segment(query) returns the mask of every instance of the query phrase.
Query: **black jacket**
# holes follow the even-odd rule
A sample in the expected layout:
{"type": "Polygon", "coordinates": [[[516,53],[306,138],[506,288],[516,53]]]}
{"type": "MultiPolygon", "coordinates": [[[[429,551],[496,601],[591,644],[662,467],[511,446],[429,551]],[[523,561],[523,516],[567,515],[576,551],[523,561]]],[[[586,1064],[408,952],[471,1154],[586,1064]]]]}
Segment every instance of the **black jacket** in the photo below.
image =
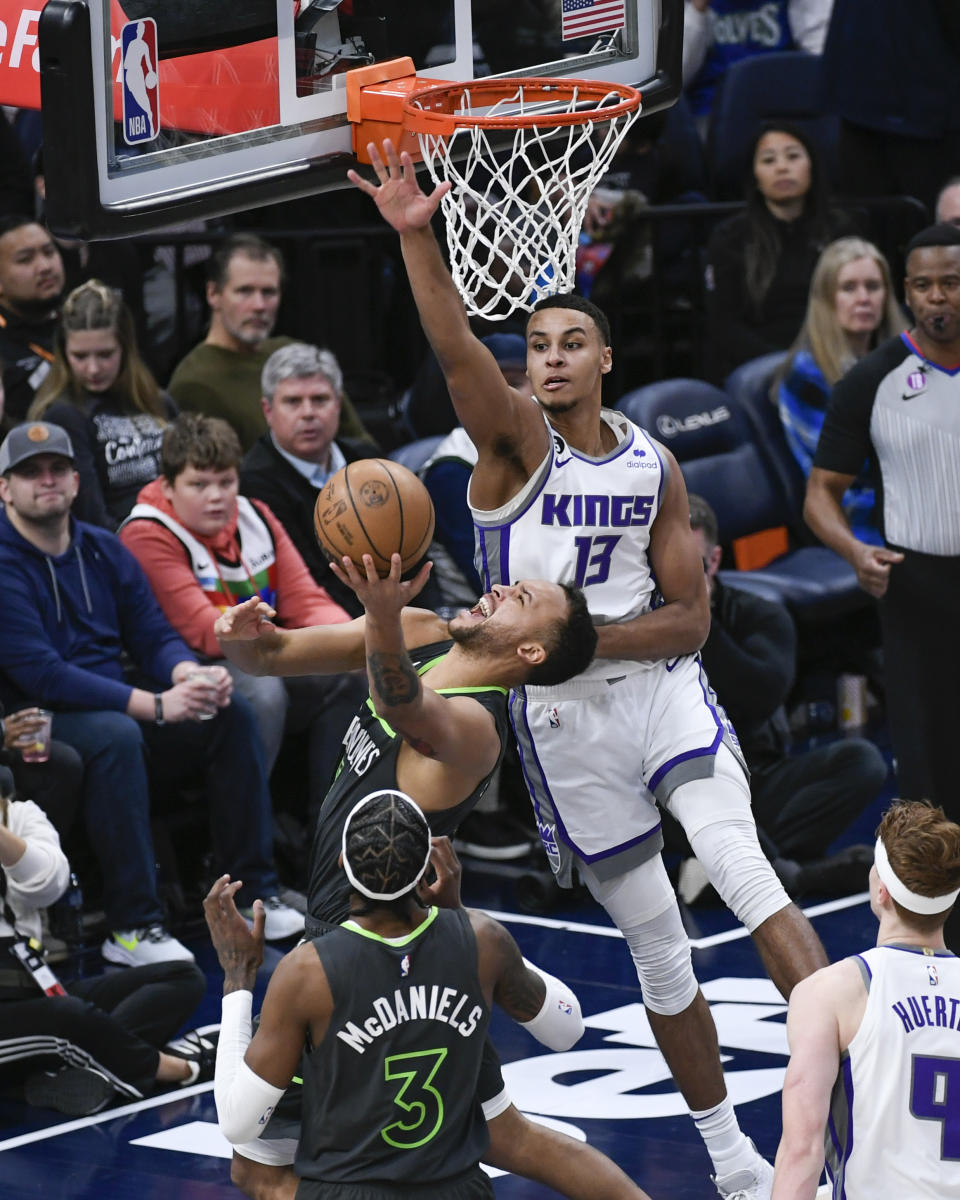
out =
{"type": "Polygon", "coordinates": [[[711,608],[711,629],[701,655],[710,683],[734,725],[749,767],[753,770],[768,766],[790,751],[790,733],[783,705],[793,685],[795,670],[796,636],[792,618],[786,608],[779,604],[738,589],[725,587],[715,579],[711,608]]]}
{"type": "MultiPolygon", "coordinates": [[[[242,494],[264,501],[284,527],[317,583],[325,588],[334,600],[353,616],[360,616],[364,610],[352,590],[340,583],[332,573],[316,538],[313,521],[314,505],[319,491],[278,452],[268,433],[261,436],[248,452],[241,463],[240,488],[242,494]]],[[[357,439],[337,438],[336,443],[348,463],[363,458],[381,456],[375,444],[357,439]]]]}
{"type": "Polygon", "coordinates": [[[41,322],[29,322],[5,307],[0,306],[0,362],[3,368],[3,383],[5,395],[5,416],[10,424],[23,421],[40,385],[48,372],[53,358],[53,342],[58,316],[55,310],[41,322]]]}

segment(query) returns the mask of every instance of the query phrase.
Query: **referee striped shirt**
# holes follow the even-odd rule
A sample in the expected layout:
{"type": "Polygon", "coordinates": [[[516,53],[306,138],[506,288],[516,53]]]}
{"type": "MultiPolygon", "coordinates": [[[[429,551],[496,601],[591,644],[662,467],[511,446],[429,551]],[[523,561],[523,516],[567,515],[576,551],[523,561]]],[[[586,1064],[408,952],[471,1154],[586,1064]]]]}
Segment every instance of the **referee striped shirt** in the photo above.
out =
{"type": "Polygon", "coordinates": [[[911,337],[906,332],[879,345],[834,386],[813,465],[842,474],[859,475],[865,463],[879,485],[882,528],[888,544],[921,553],[942,556],[960,556],[960,363],[948,369],[926,360],[911,337]]]}

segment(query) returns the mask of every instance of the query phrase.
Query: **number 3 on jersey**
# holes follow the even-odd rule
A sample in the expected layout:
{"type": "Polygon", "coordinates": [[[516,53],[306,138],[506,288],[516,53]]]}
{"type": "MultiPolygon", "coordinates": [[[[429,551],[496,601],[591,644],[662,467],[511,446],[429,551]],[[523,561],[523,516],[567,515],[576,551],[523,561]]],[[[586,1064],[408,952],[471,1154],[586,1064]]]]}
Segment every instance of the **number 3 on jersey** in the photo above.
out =
{"type": "Polygon", "coordinates": [[[385,1142],[397,1149],[412,1150],[424,1145],[438,1133],[443,1122],[444,1106],[442,1097],[431,1084],[447,1054],[446,1047],[391,1056],[384,1061],[384,1072],[386,1081],[402,1081],[393,1101],[407,1116],[381,1129],[381,1135],[385,1142]]]}
{"type": "Polygon", "coordinates": [[[612,554],[622,535],[598,535],[593,537],[576,537],[574,541],[577,548],[576,583],[578,587],[583,588],[592,584],[600,584],[605,582],[610,574],[612,554]]]}
{"type": "Polygon", "coordinates": [[[941,1137],[941,1159],[952,1161],[960,1160],[960,1059],[949,1057],[935,1057],[915,1055],[913,1059],[913,1075],[911,1093],[911,1114],[918,1119],[940,1122],[942,1128],[941,1137]]]}

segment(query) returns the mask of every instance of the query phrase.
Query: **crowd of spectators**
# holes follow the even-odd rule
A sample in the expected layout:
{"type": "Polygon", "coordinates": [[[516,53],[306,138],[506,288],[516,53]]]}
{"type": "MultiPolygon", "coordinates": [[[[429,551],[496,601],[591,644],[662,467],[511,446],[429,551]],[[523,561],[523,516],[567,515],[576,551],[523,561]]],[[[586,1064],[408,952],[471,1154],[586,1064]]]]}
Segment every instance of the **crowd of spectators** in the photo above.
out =
{"type": "MultiPolygon", "coordinates": [[[[284,211],[236,215],[228,232],[211,232],[205,291],[208,325],[198,344],[180,346],[169,365],[147,331],[171,325],[149,287],[156,265],[155,246],[89,247],[60,241],[44,226],[42,152],[31,157],[0,113],[5,169],[0,172],[0,554],[8,613],[0,646],[0,702],[6,715],[0,859],[9,884],[0,937],[34,933],[34,909],[54,901],[70,882],[59,842],[79,848],[88,907],[102,912],[103,958],[141,970],[178,964],[179,997],[194,997],[191,954],[172,932],[155,872],[154,822],[197,795],[209,823],[212,865],[245,880],[237,901],[267,900],[267,937],[290,937],[303,926],[274,864],[271,774],[294,739],[306,737],[310,775],[303,827],[315,814],[362,686],[353,675],[264,680],[225,664],[211,627],[219,610],[259,594],[290,627],[346,621],[361,611],[355,595],[333,575],[313,535],[312,510],[319,491],[341,466],[429,434],[446,436],[420,464],[437,502],[436,590],[420,602],[439,608],[461,604],[476,592],[465,487],[474,457],[425,348],[417,370],[392,374],[390,415],[353,403],[341,363],[352,348],[320,347],[277,329],[292,260],[252,227],[284,223],[284,211]],[[52,741],[45,762],[28,762],[20,750],[39,706],[53,711],[52,741]]],[[[878,0],[867,30],[853,0],[686,0],[683,111],[708,141],[711,107],[733,62],[785,49],[824,55],[825,111],[839,119],[839,153],[788,121],[757,123],[740,210],[674,227],[652,221],[656,205],[712,201],[710,177],[692,175],[677,150],[677,125],[659,114],[640,120],[592,198],[578,256],[578,287],[622,317],[662,267],[673,304],[701,321],[692,371],[721,384],[736,367],[771,352],[783,355],[770,393],[798,467],[820,487],[810,524],[824,542],[854,561],[838,520],[862,543],[883,546],[884,455],[874,425],[817,447],[838,384],[842,400],[868,413],[878,360],[908,325],[897,269],[906,247],[868,242],[858,201],[911,197],[944,225],[960,226],[960,103],[941,89],[960,87],[960,24],[945,2],[878,0]]],[[[838,880],[823,867],[828,847],[885,786],[887,766],[872,742],[854,738],[800,757],[793,752],[785,708],[796,681],[793,622],[786,609],[721,584],[716,519],[695,501],[691,518],[701,537],[715,624],[703,656],[715,688],[738,726],[754,776],[754,805],[769,856],[793,896],[838,880]]],[[[195,1000],[168,1009],[169,1020],[127,1024],[110,1089],[35,1081],[33,1095],[87,1112],[111,1097],[197,1077],[162,1049],[195,1000]]],[[[925,271],[908,286],[957,325],[960,281],[948,272],[959,253],[942,233],[923,245],[925,271]]],[[[957,545],[946,533],[932,548],[919,534],[909,553],[911,587],[938,587],[940,556],[955,576],[957,545]]],[[[923,392],[943,326],[930,313],[928,333],[902,343],[921,363],[904,385],[923,392]]],[[[487,339],[504,371],[523,375],[523,340],[510,324],[487,339]]],[[[884,635],[902,657],[912,651],[900,632],[917,598],[893,589],[902,610],[884,635]]],[[[945,429],[946,487],[956,477],[960,429],[945,429]]],[[[121,997],[88,1022],[97,1040],[121,997]]],[[[847,856],[847,882],[861,882],[865,859],[847,856]]],[[[618,379],[619,394],[648,381],[641,371],[618,379]]],[[[509,856],[479,836],[472,849],[509,856]]],[[[353,360],[346,376],[374,365],[353,360]]],[[[949,525],[950,499],[935,520],[949,525]]]]}

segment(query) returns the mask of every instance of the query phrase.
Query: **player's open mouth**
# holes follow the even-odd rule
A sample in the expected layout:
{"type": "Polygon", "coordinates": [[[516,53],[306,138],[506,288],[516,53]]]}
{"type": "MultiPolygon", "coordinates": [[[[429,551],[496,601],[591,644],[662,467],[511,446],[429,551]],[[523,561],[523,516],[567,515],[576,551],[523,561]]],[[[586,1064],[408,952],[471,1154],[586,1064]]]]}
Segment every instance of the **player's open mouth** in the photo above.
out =
{"type": "Polygon", "coordinates": [[[495,596],[491,593],[483,596],[478,600],[477,604],[468,610],[468,615],[481,620],[485,620],[492,615],[497,606],[497,601],[495,596]]]}
{"type": "Polygon", "coordinates": [[[553,390],[566,384],[567,380],[561,377],[550,377],[544,381],[544,387],[548,390],[553,390]]]}

